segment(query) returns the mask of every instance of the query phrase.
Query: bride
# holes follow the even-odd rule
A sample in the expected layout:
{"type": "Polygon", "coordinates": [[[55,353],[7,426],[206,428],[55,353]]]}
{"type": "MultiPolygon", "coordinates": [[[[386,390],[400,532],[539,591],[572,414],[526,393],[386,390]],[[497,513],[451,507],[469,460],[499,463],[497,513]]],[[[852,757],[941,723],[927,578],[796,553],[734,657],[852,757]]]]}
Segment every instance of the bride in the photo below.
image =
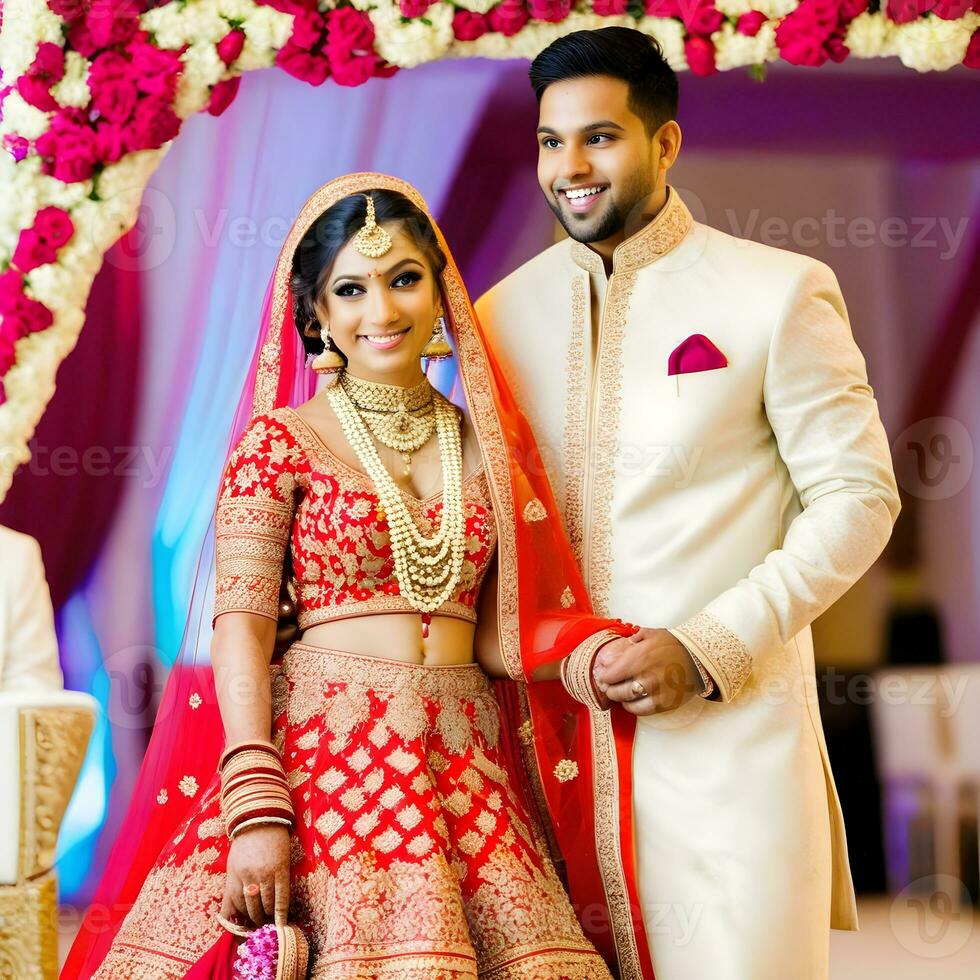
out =
{"type": "Polygon", "coordinates": [[[529,431],[484,343],[447,245],[414,188],[382,174],[358,174],[329,182],[306,202],[284,245],[267,294],[262,331],[221,481],[213,522],[214,575],[210,671],[185,653],[173,670],[127,821],[63,976],[153,978],[225,976],[236,933],[271,923],[297,925],[309,940],[309,975],[318,978],[525,978],[589,980],[610,976],[596,945],[608,956],[618,929],[598,875],[588,748],[590,714],[603,706],[591,683],[591,662],[601,643],[633,628],[593,617],[529,431]],[[564,887],[605,924],[584,934],[564,887]],[[450,379],[448,398],[428,380],[436,372],[450,379]],[[560,850],[576,856],[565,872],[560,850]]]}

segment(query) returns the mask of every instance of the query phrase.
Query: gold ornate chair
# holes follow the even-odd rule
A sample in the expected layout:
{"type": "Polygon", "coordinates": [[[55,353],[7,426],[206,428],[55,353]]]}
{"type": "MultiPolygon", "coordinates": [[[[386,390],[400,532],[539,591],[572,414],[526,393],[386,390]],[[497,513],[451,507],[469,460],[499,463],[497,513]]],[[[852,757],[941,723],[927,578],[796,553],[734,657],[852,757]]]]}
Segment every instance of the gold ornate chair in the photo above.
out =
{"type": "Polygon", "coordinates": [[[54,865],[58,832],[84,758],[98,709],[96,700],[85,693],[66,691],[0,692],[0,744],[6,747],[0,755],[0,956],[0,977],[21,980],[55,980],[58,972],[57,883],[54,865]]]}

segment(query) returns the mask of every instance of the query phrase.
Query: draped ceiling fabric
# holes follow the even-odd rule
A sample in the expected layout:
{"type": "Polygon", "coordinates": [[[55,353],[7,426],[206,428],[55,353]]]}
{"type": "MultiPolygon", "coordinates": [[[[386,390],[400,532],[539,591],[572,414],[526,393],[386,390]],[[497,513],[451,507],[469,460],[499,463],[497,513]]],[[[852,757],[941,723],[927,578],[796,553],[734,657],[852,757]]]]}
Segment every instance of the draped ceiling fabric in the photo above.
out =
{"type": "MultiPolygon", "coordinates": [[[[237,99],[222,117],[192,117],[150,183],[137,233],[141,258],[135,270],[124,254],[100,273],[96,288],[120,301],[92,309],[79,345],[59,374],[59,392],[37,435],[52,444],[130,446],[131,464],[122,477],[52,481],[22,468],[0,519],[40,536],[59,614],[62,654],[69,685],[96,692],[110,721],[99,728],[61,839],[62,898],[85,902],[91,866],[104,859],[138,766],[167,668],[179,644],[192,557],[207,523],[232,410],[252,347],[263,290],[285,231],[312,187],[353,169],[389,171],[417,185],[437,215],[474,296],[554,239],[554,224],[535,183],[535,105],[526,81],[526,62],[434,63],[356,88],[308,87],[276,70],[248,74],[237,99]],[[139,288],[139,315],[130,299],[139,288]]],[[[957,242],[935,229],[922,246],[885,243],[885,220],[945,219],[953,234],[980,203],[980,133],[973,119],[976,83],[957,71],[925,76],[829,67],[817,73],[778,66],[762,86],[743,76],[681,77],[681,117],[686,143],[673,179],[697,216],[726,231],[813,254],[837,271],[889,433],[898,436],[911,387],[963,267],[969,234],[957,242]],[[798,219],[816,219],[824,230],[780,237],[798,219]],[[839,218],[845,220],[843,244],[827,230],[839,218]]],[[[980,589],[980,482],[974,479],[953,499],[931,503],[923,512],[925,579],[939,589],[952,659],[976,659],[980,646],[980,616],[972,599],[980,589]]],[[[966,379],[980,375],[980,325],[965,350],[943,411],[963,421],[980,452],[980,394],[966,379]]]]}

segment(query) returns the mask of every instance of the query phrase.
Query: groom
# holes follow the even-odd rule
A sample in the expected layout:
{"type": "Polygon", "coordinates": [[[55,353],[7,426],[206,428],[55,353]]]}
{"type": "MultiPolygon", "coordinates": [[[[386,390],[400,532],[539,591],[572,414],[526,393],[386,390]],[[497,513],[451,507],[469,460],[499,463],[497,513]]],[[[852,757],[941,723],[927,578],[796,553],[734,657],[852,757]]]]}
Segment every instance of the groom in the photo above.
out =
{"type": "MultiPolygon", "coordinates": [[[[815,259],[742,240],[696,222],[666,177],[681,148],[676,78],[653,39],[625,27],[573,33],[554,42],[533,61],[530,76],[539,103],[538,174],[541,192],[570,237],[537,255],[481,298],[476,307],[549,462],[549,473],[597,610],[646,627],[638,635],[602,646],[591,671],[612,709],[636,715],[632,778],[637,883],[646,938],[658,980],[817,980],[828,976],[829,928],[858,928],[841,811],[828,760],[816,696],[810,624],[866,571],[885,546],[900,507],[887,440],[834,273],[815,259]]],[[[623,980],[648,974],[616,938],[623,980]]]]}

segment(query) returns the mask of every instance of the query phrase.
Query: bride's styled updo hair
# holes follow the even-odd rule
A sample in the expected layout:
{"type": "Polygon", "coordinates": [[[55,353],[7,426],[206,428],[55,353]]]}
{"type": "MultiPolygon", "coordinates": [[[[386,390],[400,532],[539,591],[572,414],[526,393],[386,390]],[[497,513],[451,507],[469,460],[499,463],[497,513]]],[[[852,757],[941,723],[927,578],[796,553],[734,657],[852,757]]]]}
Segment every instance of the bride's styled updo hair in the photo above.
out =
{"type": "Polygon", "coordinates": [[[338,201],[315,220],[302,239],[294,254],[290,286],[292,294],[294,322],[308,354],[321,354],[324,345],[318,336],[308,336],[303,329],[315,317],[314,300],[321,295],[327,276],[339,251],[364,225],[367,212],[366,193],[370,193],[373,199],[377,224],[397,220],[421,249],[433,274],[438,278],[445,268],[446,260],[428,217],[400,192],[383,189],[374,189],[363,193],[353,194],[338,201]]]}

